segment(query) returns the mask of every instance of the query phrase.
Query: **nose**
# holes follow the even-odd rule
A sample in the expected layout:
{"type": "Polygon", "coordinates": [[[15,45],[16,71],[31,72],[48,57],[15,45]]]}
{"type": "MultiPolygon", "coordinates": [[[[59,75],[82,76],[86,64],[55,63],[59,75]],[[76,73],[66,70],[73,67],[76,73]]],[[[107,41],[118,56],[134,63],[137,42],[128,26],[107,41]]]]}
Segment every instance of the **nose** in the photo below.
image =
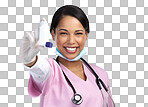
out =
{"type": "Polygon", "coordinates": [[[75,44],[75,36],[71,34],[71,36],[70,34],[68,39],[69,43],[70,44],[75,44]]]}

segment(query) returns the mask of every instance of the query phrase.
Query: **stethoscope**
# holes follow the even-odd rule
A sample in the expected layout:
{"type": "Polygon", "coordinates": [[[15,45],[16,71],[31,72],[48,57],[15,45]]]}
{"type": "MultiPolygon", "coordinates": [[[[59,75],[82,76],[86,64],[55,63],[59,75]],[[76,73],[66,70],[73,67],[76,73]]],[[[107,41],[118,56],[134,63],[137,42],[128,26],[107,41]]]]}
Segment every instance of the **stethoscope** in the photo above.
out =
{"type": "MultiPolygon", "coordinates": [[[[108,89],[104,83],[99,77],[89,64],[82,58],[80,58],[87,66],[91,71],[96,78],[96,83],[100,90],[104,101],[105,101],[106,107],[108,107],[108,102],[107,104],[106,99],[102,91],[102,89],[101,84],[103,87],[110,97],[110,99],[111,99],[114,106],[115,107],[115,104],[112,98],[111,94],[110,94],[108,89]]],[[[66,80],[72,89],[74,94],[74,96],[72,98],[72,102],[77,105],[81,104],[83,100],[81,95],[77,93],[76,92],[75,88],[74,87],[66,75],[62,69],[62,71],[66,80]]],[[[59,59],[59,55],[56,59],[56,61],[59,65],[58,57],[59,59]]]]}

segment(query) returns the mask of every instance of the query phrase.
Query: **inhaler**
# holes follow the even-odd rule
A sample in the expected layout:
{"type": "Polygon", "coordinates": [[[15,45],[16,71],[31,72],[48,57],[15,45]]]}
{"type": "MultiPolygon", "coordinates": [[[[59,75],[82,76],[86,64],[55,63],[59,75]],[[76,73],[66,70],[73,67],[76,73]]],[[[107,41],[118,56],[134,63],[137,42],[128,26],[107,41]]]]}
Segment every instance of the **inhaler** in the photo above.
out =
{"type": "Polygon", "coordinates": [[[50,42],[49,41],[49,37],[51,36],[49,31],[49,27],[47,22],[45,18],[42,18],[41,23],[40,21],[39,34],[39,46],[43,47],[47,47],[52,48],[53,44],[50,42]]]}

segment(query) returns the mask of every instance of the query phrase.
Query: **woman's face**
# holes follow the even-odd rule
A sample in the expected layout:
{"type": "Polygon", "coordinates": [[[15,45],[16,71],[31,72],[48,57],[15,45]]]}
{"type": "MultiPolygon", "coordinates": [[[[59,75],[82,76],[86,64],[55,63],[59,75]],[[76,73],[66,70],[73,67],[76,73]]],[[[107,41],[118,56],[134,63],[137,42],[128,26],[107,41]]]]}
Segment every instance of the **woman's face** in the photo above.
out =
{"type": "Polygon", "coordinates": [[[79,21],[79,20],[74,17],[70,16],[64,16],[60,21],[58,25],[55,30],[55,34],[52,30],[52,36],[54,41],[55,39],[57,47],[59,50],[66,58],[71,59],[75,58],[81,51],[83,49],[88,36],[88,35],[87,31],[86,33],[84,27],[82,25],[79,21]]]}

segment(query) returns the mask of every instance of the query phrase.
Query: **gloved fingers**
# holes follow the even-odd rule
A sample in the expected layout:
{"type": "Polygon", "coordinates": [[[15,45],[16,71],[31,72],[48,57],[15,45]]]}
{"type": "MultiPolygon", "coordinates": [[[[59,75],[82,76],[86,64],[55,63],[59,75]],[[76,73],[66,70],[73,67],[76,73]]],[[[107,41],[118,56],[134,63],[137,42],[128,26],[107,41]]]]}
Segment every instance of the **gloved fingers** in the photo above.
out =
{"type": "Polygon", "coordinates": [[[44,18],[42,18],[41,21],[46,21],[46,19],[44,18]]]}
{"type": "Polygon", "coordinates": [[[34,33],[33,31],[35,42],[36,44],[39,40],[39,29],[35,29],[34,33]]]}
{"type": "Polygon", "coordinates": [[[26,33],[25,38],[29,41],[30,45],[30,47],[34,47],[35,44],[34,35],[31,34],[33,33],[27,32],[26,33]]]}
{"type": "Polygon", "coordinates": [[[27,50],[28,52],[28,50],[30,46],[30,42],[28,38],[27,34],[25,34],[22,39],[20,45],[20,55],[23,56],[24,55],[27,50]]]}
{"type": "Polygon", "coordinates": [[[21,59],[23,63],[27,63],[33,60],[33,59],[40,50],[38,43],[38,38],[39,40],[38,35],[38,30],[37,30],[33,32],[25,32],[25,34],[22,39],[20,46],[20,50],[19,54],[21,59]]]}
{"type": "Polygon", "coordinates": [[[24,37],[23,35],[23,40],[32,41],[33,41],[33,40],[32,36],[30,32],[25,32],[24,37]]]}
{"type": "Polygon", "coordinates": [[[24,35],[20,45],[20,56],[22,56],[23,58],[23,56],[28,54],[28,52],[30,49],[31,48],[36,47],[33,45],[35,45],[33,36],[30,32],[26,32],[25,35],[24,35]]]}
{"type": "Polygon", "coordinates": [[[27,54],[28,54],[27,57],[27,58],[31,60],[31,58],[32,60],[34,56],[39,52],[39,48],[37,47],[33,47],[35,48],[30,48],[27,54]]]}
{"type": "Polygon", "coordinates": [[[34,46],[28,48],[28,46],[27,48],[25,44],[24,46],[26,47],[23,47],[20,55],[23,61],[22,62],[26,64],[33,60],[33,59],[37,54],[39,52],[39,48],[38,45],[35,44],[34,46]],[[23,48],[24,48],[24,49],[23,50],[23,48]]]}

